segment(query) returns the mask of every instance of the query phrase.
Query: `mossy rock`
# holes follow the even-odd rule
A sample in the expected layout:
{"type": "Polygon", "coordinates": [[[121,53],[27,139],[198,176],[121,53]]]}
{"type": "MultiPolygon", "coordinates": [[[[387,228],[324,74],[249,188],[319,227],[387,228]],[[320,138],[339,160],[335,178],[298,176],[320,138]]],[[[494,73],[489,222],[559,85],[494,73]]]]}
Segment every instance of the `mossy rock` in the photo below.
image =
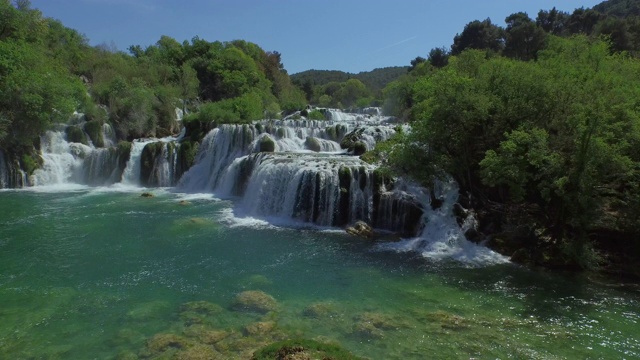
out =
{"type": "Polygon", "coordinates": [[[162,156],[164,148],[166,144],[162,142],[154,142],[148,144],[144,146],[141,156],[140,163],[140,177],[141,183],[145,186],[149,187],[153,186],[157,186],[157,179],[152,174],[158,158],[162,156]]]}
{"type": "Polygon", "coordinates": [[[182,336],[166,333],[162,333],[155,335],[146,342],[145,349],[141,351],[139,355],[144,358],[157,358],[162,356],[164,358],[173,358],[174,354],[181,350],[185,350],[196,343],[182,336]]]}
{"type": "Polygon", "coordinates": [[[40,168],[43,164],[43,159],[39,155],[35,154],[23,154],[20,158],[20,166],[22,170],[24,170],[27,175],[32,175],[36,169],[40,168]]]}
{"type": "Polygon", "coordinates": [[[174,355],[173,359],[178,360],[214,360],[221,359],[219,360],[227,359],[226,357],[216,351],[213,347],[202,344],[197,344],[190,347],[179,351],[174,355]]]}
{"type": "Polygon", "coordinates": [[[268,136],[263,136],[260,141],[259,144],[259,152],[275,152],[275,149],[276,145],[274,140],[268,136]]]}
{"type": "Polygon", "coordinates": [[[305,147],[309,150],[316,152],[318,152],[322,151],[322,146],[320,140],[314,137],[307,137],[305,141],[305,147]]]}
{"type": "Polygon", "coordinates": [[[82,129],[77,126],[68,126],[65,131],[66,133],[67,141],[69,142],[80,143],[86,145],[88,145],[88,140],[86,135],[82,129]]]}
{"type": "Polygon", "coordinates": [[[210,324],[214,322],[217,315],[221,313],[224,309],[218,305],[204,301],[197,301],[183,304],[181,307],[180,318],[183,323],[187,326],[197,324],[210,324]]]}
{"type": "Polygon", "coordinates": [[[186,327],[184,331],[184,335],[190,338],[195,338],[201,343],[211,345],[215,344],[225,339],[231,335],[231,333],[223,330],[212,329],[211,327],[198,324],[186,327]]]}
{"type": "Polygon", "coordinates": [[[276,322],[272,321],[263,321],[259,322],[255,322],[244,327],[243,332],[244,336],[254,336],[252,337],[260,336],[264,336],[272,332],[276,329],[276,322]]]}
{"type": "Polygon", "coordinates": [[[188,311],[197,313],[205,315],[214,315],[220,313],[225,310],[220,306],[211,302],[203,301],[192,301],[194,302],[189,302],[182,304],[180,308],[182,312],[188,311]]]}
{"type": "Polygon", "coordinates": [[[255,312],[264,314],[278,309],[277,301],[271,296],[261,291],[251,290],[253,291],[245,291],[237,295],[232,305],[233,309],[241,311],[255,312]]]}
{"type": "Polygon", "coordinates": [[[376,327],[372,324],[363,322],[359,322],[353,325],[353,334],[359,337],[370,339],[379,339],[384,338],[384,331],[376,327]]]}
{"type": "Polygon", "coordinates": [[[443,329],[452,330],[461,330],[469,328],[470,326],[469,322],[464,317],[460,316],[444,311],[435,311],[437,312],[430,313],[425,316],[428,321],[439,323],[443,329]]]}
{"type": "Polygon", "coordinates": [[[365,323],[370,324],[379,329],[384,330],[397,330],[401,328],[405,328],[410,326],[410,325],[387,314],[375,312],[365,312],[357,317],[356,321],[360,323],[365,323]]]}
{"type": "Polygon", "coordinates": [[[178,149],[178,162],[179,168],[177,176],[181,176],[185,172],[192,167],[195,162],[199,147],[199,143],[194,141],[182,141],[178,149]]]}
{"type": "Polygon", "coordinates": [[[318,319],[321,319],[336,316],[338,313],[336,305],[330,302],[317,302],[319,303],[314,303],[308,306],[303,310],[302,314],[307,317],[318,319]]]}
{"type": "Polygon", "coordinates": [[[359,141],[354,143],[353,150],[352,150],[354,155],[357,156],[363,155],[363,154],[367,152],[367,147],[365,143],[361,141],[359,141]]]}
{"type": "Polygon", "coordinates": [[[95,147],[103,147],[105,146],[103,134],[103,122],[99,120],[93,120],[86,122],[84,126],[84,130],[95,147]]]}
{"type": "Polygon", "coordinates": [[[124,170],[129,159],[132,147],[132,143],[125,141],[119,141],[115,149],[117,156],[119,169],[124,170]]]}
{"type": "Polygon", "coordinates": [[[343,360],[363,360],[364,358],[357,357],[339,345],[323,343],[315,340],[299,339],[292,339],[273,343],[255,352],[251,358],[253,360],[275,360],[288,359],[292,360],[299,359],[320,359],[343,360]]]}

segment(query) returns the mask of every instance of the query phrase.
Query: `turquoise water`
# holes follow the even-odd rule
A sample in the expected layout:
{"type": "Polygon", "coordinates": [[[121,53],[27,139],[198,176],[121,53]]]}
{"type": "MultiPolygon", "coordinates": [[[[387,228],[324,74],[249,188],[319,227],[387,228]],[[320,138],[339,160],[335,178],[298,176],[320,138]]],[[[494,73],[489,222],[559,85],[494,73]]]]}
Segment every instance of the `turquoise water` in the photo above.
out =
{"type": "Polygon", "coordinates": [[[182,195],[156,189],[154,198],[140,198],[140,193],[93,189],[66,192],[0,191],[0,359],[100,359],[193,358],[247,359],[256,348],[273,341],[296,336],[339,343],[355,354],[372,359],[631,359],[640,357],[640,296],[636,289],[601,285],[587,278],[527,270],[509,264],[474,267],[454,262],[431,261],[415,254],[380,251],[371,243],[335,231],[278,228],[259,221],[233,218],[230,202],[201,198],[185,199],[182,195]],[[240,311],[234,304],[237,294],[257,289],[278,302],[271,311],[240,311]]]}

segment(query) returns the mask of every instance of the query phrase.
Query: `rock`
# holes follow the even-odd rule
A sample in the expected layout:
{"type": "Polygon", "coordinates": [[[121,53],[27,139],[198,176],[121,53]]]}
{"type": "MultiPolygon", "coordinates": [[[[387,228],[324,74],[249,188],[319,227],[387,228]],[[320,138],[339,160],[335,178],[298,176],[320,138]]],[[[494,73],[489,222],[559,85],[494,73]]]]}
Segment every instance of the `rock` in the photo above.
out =
{"type": "Polygon", "coordinates": [[[346,228],[346,232],[351,235],[368,239],[374,238],[374,233],[371,226],[362,221],[357,221],[355,224],[346,228]]]}
{"type": "Polygon", "coordinates": [[[466,230],[464,234],[467,240],[476,243],[480,243],[483,237],[481,233],[476,229],[475,228],[471,228],[467,230],[466,230]]]}
{"type": "Polygon", "coordinates": [[[197,344],[184,350],[182,350],[176,353],[173,359],[180,360],[207,360],[226,359],[223,355],[214,350],[211,346],[209,346],[202,344],[197,344]]]}
{"type": "Polygon", "coordinates": [[[230,334],[229,332],[221,330],[216,330],[204,325],[193,325],[187,327],[184,332],[185,336],[192,338],[196,338],[200,342],[206,344],[212,345],[217,343],[227,338],[230,334]]]}
{"type": "Polygon", "coordinates": [[[275,150],[275,143],[273,139],[271,137],[267,136],[263,136],[260,140],[259,145],[259,152],[274,152],[275,150]]]}
{"type": "Polygon", "coordinates": [[[190,343],[189,340],[181,336],[173,334],[157,334],[147,341],[146,348],[149,353],[153,355],[171,350],[180,349],[186,349],[190,343]]]}
{"type": "Polygon", "coordinates": [[[323,318],[332,317],[338,313],[334,304],[329,302],[318,302],[320,303],[315,303],[308,306],[302,311],[304,316],[318,319],[323,318]]]}
{"type": "Polygon", "coordinates": [[[356,318],[357,322],[362,323],[370,324],[378,329],[385,330],[396,330],[404,327],[408,327],[408,325],[402,322],[397,320],[390,316],[382,313],[372,312],[365,312],[356,318]]]}
{"type": "Polygon", "coordinates": [[[186,311],[193,312],[205,315],[212,315],[217,314],[223,311],[222,307],[216,304],[205,301],[196,301],[192,302],[185,303],[181,305],[181,311],[184,312],[186,311]]]}
{"type": "Polygon", "coordinates": [[[522,264],[527,264],[531,263],[531,258],[530,254],[528,250],[524,248],[522,248],[517,250],[511,255],[510,260],[511,261],[515,263],[522,264]]]}
{"type": "Polygon", "coordinates": [[[290,360],[331,359],[354,360],[361,360],[362,358],[353,355],[337,344],[322,342],[314,340],[302,339],[295,339],[291,340],[285,340],[270,344],[254,352],[251,360],[271,360],[275,359],[290,360]]]}
{"type": "Polygon", "coordinates": [[[460,203],[456,203],[453,207],[453,213],[456,218],[458,225],[462,225],[469,214],[469,210],[465,209],[460,203]]]}
{"type": "Polygon", "coordinates": [[[277,310],[278,306],[276,300],[271,296],[261,291],[245,291],[237,295],[232,305],[233,309],[243,311],[262,313],[266,313],[277,310]]]}
{"type": "Polygon", "coordinates": [[[359,156],[363,154],[367,151],[367,147],[365,143],[360,141],[359,141],[355,143],[353,147],[353,153],[355,156],[359,156]]]}
{"type": "Polygon", "coordinates": [[[224,310],[219,305],[203,301],[197,301],[195,302],[190,302],[182,305],[181,308],[180,318],[185,325],[202,324],[204,323],[209,324],[213,322],[215,316],[224,310]]]}
{"type": "Polygon", "coordinates": [[[276,327],[276,323],[273,321],[267,321],[265,322],[258,322],[247,325],[244,329],[243,332],[245,336],[263,336],[273,331],[276,327]]]}
{"type": "Polygon", "coordinates": [[[179,205],[185,206],[190,205],[191,205],[191,203],[185,200],[181,200],[179,203],[179,205]]]}
{"type": "Polygon", "coordinates": [[[148,198],[153,198],[154,196],[153,194],[148,192],[145,192],[141,194],[141,197],[148,198]]]}
{"type": "Polygon", "coordinates": [[[377,328],[373,325],[369,323],[360,322],[353,325],[353,333],[359,336],[372,339],[379,339],[384,337],[384,332],[380,329],[377,328]]]}
{"type": "Polygon", "coordinates": [[[68,143],[69,142],[82,143],[80,144],[88,145],[88,140],[86,135],[82,129],[80,127],[76,126],[68,126],[65,131],[66,133],[68,143]]]}
{"type": "Polygon", "coordinates": [[[322,147],[320,142],[317,138],[313,137],[308,137],[305,141],[305,147],[310,150],[316,152],[318,152],[322,151],[322,147]]]}
{"type": "Polygon", "coordinates": [[[454,330],[460,330],[464,329],[469,328],[468,322],[464,317],[460,316],[444,311],[438,311],[431,313],[427,314],[426,319],[430,321],[439,323],[443,329],[454,330]]]}

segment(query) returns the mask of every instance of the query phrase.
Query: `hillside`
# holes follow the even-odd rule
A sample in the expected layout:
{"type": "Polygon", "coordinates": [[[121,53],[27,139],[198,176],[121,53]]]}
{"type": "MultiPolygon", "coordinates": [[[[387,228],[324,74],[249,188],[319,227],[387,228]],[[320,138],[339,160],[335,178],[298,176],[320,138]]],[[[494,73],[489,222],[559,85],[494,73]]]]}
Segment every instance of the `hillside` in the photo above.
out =
{"type": "Polygon", "coordinates": [[[407,73],[408,67],[403,67],[399,66],[395,67],[378,68],[371,71],[356,74],[335,70],[309,70],[291,75],[290,77],[292,81],[300,86],[309,83],[313,86],[322,86],[332,82],[344,82],[350,79],[354,78],[361,81],[373,92],[378,92],[388,84],[403,75],[407,73]]]}

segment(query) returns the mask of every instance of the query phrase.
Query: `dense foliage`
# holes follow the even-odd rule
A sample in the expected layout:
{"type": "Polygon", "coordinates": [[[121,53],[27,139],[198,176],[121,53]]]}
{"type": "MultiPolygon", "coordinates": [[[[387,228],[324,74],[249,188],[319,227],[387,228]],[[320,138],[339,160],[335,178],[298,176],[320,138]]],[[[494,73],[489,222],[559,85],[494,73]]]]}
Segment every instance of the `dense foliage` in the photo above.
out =
{"type": "Polygon", "coordinates": [[[639,211],[640,195],[640,61],[622,49],[619,39],[612,36],[601,37],[610,21],[634,21],[627,18],[617,19],[594,10],[577,9],[571,16],[554,10],[541,12],[535,22],[522,12],[507,17],[505,30],[487,20],[472,22],[456,37],[445,66],[436,66],[427,59],[416,61],[410,74],[386,88],[387,110],[412,122],[412,131],[383,146],[387,165],[399,172],[407,173],[424,182],[449,174],[457,180],[470,205],[479,211],[481,230],[493,234],[493,245],[507,252],[526,248],[528,261],[549,265],[591,267],[602,261],[638,253],[640,229],[639,211]]]}
{"type": "MultiPolygon", "coordinates": [[[[209,42],[196,37],[182,43],[163,35],[157,43],[149,47],[131,46],[127,55],[107,45],[91,47],[83,36],[57,21],[43,17],[39,11],[31,8],[28,0],[15,1],[0,0],[0,148],[8,149],[11,154],[33,153],[40,134],[56,123],[66,122],[74,111],[85,113],[88,121],[84,131],[99,130],[104,122],[109,122],[115,129],[119,139],[127,140],[149,136],[164,136],[179,131],[176,119],[176,107],[197,114],[188,118],[233,122],[250,121],[269,116],[277,116],[282,110],[292,111],[304,108],[306,104],[304,93],[291,83],[277,52],[266,52],[256,45],[245,41],[209,42]]],[[[96,140],[93,145],[101,146],[103,142],[96,140]]]]}

